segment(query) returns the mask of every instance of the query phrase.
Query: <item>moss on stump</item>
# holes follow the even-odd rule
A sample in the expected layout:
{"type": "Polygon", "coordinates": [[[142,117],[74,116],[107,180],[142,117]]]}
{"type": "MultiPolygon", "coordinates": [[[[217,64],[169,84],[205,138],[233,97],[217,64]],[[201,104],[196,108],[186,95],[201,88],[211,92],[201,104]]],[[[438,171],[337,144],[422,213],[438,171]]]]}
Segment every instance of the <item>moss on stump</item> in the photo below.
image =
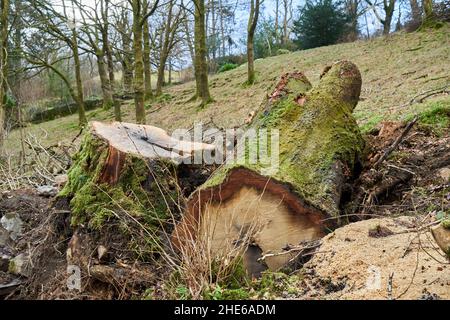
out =
{"type": "MultiPolygon", "coordinates": [[[[256,244],[265,252],[283,251],[279,244],[298,245],[300,241],[317,239],[324,234],[326,228],[334,226],[342,222],[339,217],[345,183],[359,173],[360,155],[364,147],[364,141],[352,113],[358,102],[361,88],[361,76],[357,67],[349,61],[340,61],[327,68],[323,73],[317,86],[313,87],[302,73],[296,72],[284,75],[273,92],[264,103],[249,127],[255,128],[260,133],[265,133],[265,129],[279,129],[279,165],[275,169],[269,164],[258,161],[253,164],[249,163],[251,143],[245,143],[246,157],[244,163],[232,163],[222,167],[192,195],[187,204],[187,210],[182,221],[175,230],[174,241],[176,245],[186,237],[202,230],[205,219],[215,219],[215,234],[208,234],[214,239],[219,238],[216,244],[224,243],[224,237],[236,237],[230,242],[235,243],[246,227],[259,216],[263,220],[251,239],[256,244]],[[278,244],[271,239],[282,238],[278,244]],[[232,226],[224,230],[220,230],[221,226],[232,226]]],[[[282,260],[273,258],[271,270],[277,268],[289,259],[291,255],[287,255],[282,260]]]]}
{"type": "MultiPolygon", "coordinates": [[[[68,182],[58,196],[70,199],[71,222],[74,227],[84,226],[91,230],[103,230],[103,226],[119,225],[117,232],[125,234],[133,233],[142,235],[140,242],[148,243],[148,250],[156,250],[160,236],[159,230],[164,229],[170,230],[170,225],[166,225],[166,219],[179,216],[182,203],[177,178],[178,162],[174,161],[174,155],[178,156],[177,143],[162,130],[154,127],[122,123],[105,124],[93,121],[84,137],[80,148],[74,157],[73,162],[68,174],[68,182]]],[[[190,156],[191,150],[186,150],[189,146],[181,145],[185,156],[190,156]]],[[[204,148],[205,144],[194,144],[194,148],[204,148]]]]}

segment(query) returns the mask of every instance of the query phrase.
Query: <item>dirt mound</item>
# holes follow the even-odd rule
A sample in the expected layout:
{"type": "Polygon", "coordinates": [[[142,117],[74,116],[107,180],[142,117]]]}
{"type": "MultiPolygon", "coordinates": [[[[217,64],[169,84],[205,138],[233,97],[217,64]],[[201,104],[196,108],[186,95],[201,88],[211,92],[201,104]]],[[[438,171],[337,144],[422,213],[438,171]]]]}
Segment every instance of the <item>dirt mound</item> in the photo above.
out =
{"type": "Polygon", "coordinates": [[[419,224],[424,223],[415,217],[400,217],[394,219],[388,218],[374,219],[353,223],[336,230],[322,239],[322,244],[318,252],[305,266],[305,281],[310,288],[306,296],[310,298],[339,299],[427,299],[431,298],[450,299],[450,264],[434,241],[430,232],[426,228],[420,232],[419,224]],[[383,230],[374,236],[376,230],[383,230]]]}
{"type": "Polygon", "coordinates": [[[450,180],[444,173],[450,170],[450,134],[437,135],[431,131],[416,124],[400,143],[386,158],[381,164],[374,169],[374,164],[390,148],[405,129],[406,124],[397,122],[386,122],[380,124],[378,128],[365,137],[368,143],[367,159],[364,169],[355,183],[351,188],[351,200],[347,209],[351,221],[382,216],[416,215],[433,211],[437,212],[450,210],[450,180]]]}

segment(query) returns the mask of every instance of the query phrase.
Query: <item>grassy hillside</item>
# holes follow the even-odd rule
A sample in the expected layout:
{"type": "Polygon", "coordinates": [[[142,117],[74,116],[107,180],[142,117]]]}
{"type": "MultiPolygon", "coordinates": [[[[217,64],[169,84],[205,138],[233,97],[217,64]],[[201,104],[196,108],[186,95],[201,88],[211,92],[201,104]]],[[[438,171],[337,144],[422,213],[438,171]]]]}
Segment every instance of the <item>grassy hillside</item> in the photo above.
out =
{"type": "MultiPolygon", "coordinates": [[[[210,77],[211,94],[216,101],[203,110],[198,110],[196,102],[187,102],[194,93],[194,81],[165,88],[166,95],[156,101],[149,103],[147,110],[147,123],[171,130],[178,128],[190,128],[195,121],[207,121],[212,117],[216,124],[225,127],[231,127],[242,123],[248,114],[257,107],[282,73],[297,70],[303,71],[313,83],[317,83],[324,67],[336,60],[347,59],[357,64],[362,74],[363,84],[360,102],[354,113],[361,127],[366,130],[380,121],[388,119],[406,119],[415,113],[430,109],[450,106],[450,98],[444,94],[431,96],[422,103],[408,103],[417,95],[432,89],[442,88],[450,84],[450,25],[440,29],[407,34],[403,32],[367,41],[360,41],[296,52],[256,61],[257,83],[249,88],[243,85],[246,79],[246,64],[230,71],[210,77]]],[[[42,139],[44,144],[53,144],[59,142],[70,142],[78,132],[77,123],[77,114],[25,128],[25,132],[33,134],[42,139]]],[[[89,120],[113,120],[113,111],[95,110],[88,113],[89,120]]],[[[18,129],[10,134],[6,144],[7,150],[12,153],[17,152],[19,133],[18,129]]],[[[123,105],[124,121],[134,122],[134,102],[130,101],[123,105]]]]}

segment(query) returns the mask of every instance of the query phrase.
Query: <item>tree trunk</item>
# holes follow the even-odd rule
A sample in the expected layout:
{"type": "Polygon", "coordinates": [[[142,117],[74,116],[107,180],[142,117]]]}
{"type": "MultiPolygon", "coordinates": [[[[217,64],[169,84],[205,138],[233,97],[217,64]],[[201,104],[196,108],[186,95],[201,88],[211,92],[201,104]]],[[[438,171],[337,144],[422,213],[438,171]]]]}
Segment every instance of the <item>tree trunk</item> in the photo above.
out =
{"type": "Polygon", "coordinates": [[[131,93],[133,90],[133,82],[134,74],[132,64],[132,59],[126,59],[129,61],[123,61],[122,64],[123,82],[123,86],[125,93],[131,93]]]}
{"type": "Polygon", "coordinates": [[[433,1],[431,0],[423,0],[424,19],[424,22],[430,24],[434,21],[433,5],[433,1]]]}
{"type": "Polygon", "coordinates": [[[143,47],[142,45],[143,39],[141,19],[141,12],[136,8],[140,8],[140,0],[134,0],[135,4],[133,10],[133,32],[134,40],[133,38],[134,58],[134,87],[136,118],[136,122],[140,124],[146,124],[146,118],[144,102],[144,74],[143,51],[143,47]]]}
{"type": "Polygon", "coordinates": [[[168,84],[171,85],[172,83],[172,63],[171,59],[169,59],[168,66],[168,84]]]}
{"type": "Polygon", "coordinates": [[[274,27],[275,35],[275,44],[279,44],[279,24],[279,0],[276,0],[275,3],[275,23],[274,27]]]}
{"type": "Polygon", "coordinates": [[[220,24],[221,42],[221,46],[222,52],[218,54],[222,57],[223,57],[226,55],[225,48],[225,36],[224,17],[224,8],[222,4],[222,0],[218,0],[220,1],[218,2],[220,17],[219,15],[220,20],[220,24]]]}
{"type": "Polygon", "coordinates": [[[252,84],[255,82],[254,59],[254,35],[256,27],[258,20],[259,12],[260,0],[251,0],[250,13],[248,23],[247,47],[248,74],[247,84],[252,84]]]}
{"type": "MultiPolygon", "coordinates": [[[[256,115],[250,127],[258,132],[260,142],[245,143],[245,139],[238,141],[238,148],[244,146],[245,159],[224,165],[189,198],[184,217],[173,232],[173,243],[178,248],[186,241],[194,240],[201,235],[209,237],[212,254],[230,249],[243,238],[250,239],[252,247],[258,247],[263,252],[281,253],[286,245],[298,245],[301,241],[314,240],[324,235],[327,229],[344,222],[340,217],[341,208],[345,199],[343,192],[345,184],[359,173],[359,158],[365,145],[352,112],[358,101],[361,88],[361,75],[356,66],[349,61],[340,61],[325,70],[318,85],[311,89],[310,83],[302,73],[294,72],[283,76],[273,92],[256,115]],[[274,128],[279,130],[278,149],[272,145],[270,152],[279,155],[279,161],[266,162],[261,159],[253,163],[249,161],[253,154],[265,144],[261,138],[269,129],[271,136],[275,134],[274,128]],[[251,234],[243,237],[249,229],[251,234]]],[[[294,256],[287,254],[264,259],[270,269],[277,270],[294,256]]],[[[259,264],[256,260],[251,265],[259,264]]]]}
{"type": "Polygon", "coordinates": [[[196,94],[197,98],[201,98],[203,107],[204,106],[209,103],[211,99],[208,82],[208,67],[206,59],[207,52],[206,47],[206,39],[205,16],[205,7],[204,0],[194,0],[195,8],[195,15],[194,13],[195,21],[194,35],[195,39],[195,66],[196,88],[196,94]]]}
{"type": "Polygon", "coordinates": [[[77,90],[76,94],[77,98],[75,100],[78,106],[79,120],[79,125],[83,127],[87,124],[87,119],[85,114],[85,110],[83,89],[81,73],[81,65],[79,55],[77,35],[75,28],[72,31],[72,47],[74,59],[75,72],[76,80],[76,90],[77,90]]]}
{"type": "Polygon", "coordinates": [[[158,67],[157,83],[156,90],[156,95],[159,96],[162,94],[162,89],[164,82],[164,77],[165,69],[167,61],[169,54],[171,43],[171,32],[173,32],[172,27],[173,2],[171,1],[168,9],[166,23],[164,30],[164,35],[165,36],[161,37],[161,41],[160,59],[158,67]]]}
{"type": "Polygon", "coordinates": [[[421,10],[419,5],[418,0],[409,0],[411,9],[411,17],[413,21],[420,21],[421,19],[421,10]]]}
{"type": "Polygon", "coordinates": [[[1,0],[1,13],[0,22],[1,26],[0,33],[0,69],[1,73],[0,86],[0,153],[2,153],[3,142],[5,133],[4,134],[6,101],[7,75],[8,68],[7,63],[8,37],[8,30],[9,4],[9,0],[1,0]]]}
{"type": "Polygon", "coordinates": [[[166,63],[167,57],[163,51],[161,51],[160,58],[160,60],[158,68],[157,81],[156,92],[156,96],[160,96],[162,93],[162,87],[164,82],[165,70],[166,63]]]}
{"type": "Polygon", "coordinates": [[[355,41],[358,37],[359,30],[358,29],[358,20],[359,16],[358,12],[359,0],[348,0],[346,3],[346,11],[349,17],[350,21],[350,34],[346,38],[350,41],[355,41]]]}
{"type": "Polygon", "coordinates": [[[149,31],[148,18],[144,23],[143,32],[144,54],[143,60],[144,66],[144,74],[145,82],[144,86],[145,94],[145,100],[152,98],[153,94],[151,80],[151,64],[150,57],[151,53],[150,46],[150,38],[149,31]]]}
{"type": "Polygon", "coordinates": [[[129,34],[126,34],[125,30],[121,30],[124,32],[121,35],[122,39],[122,43],[123,51],[121,60],[122,68],[122,76],[123,88],[126,93],[131,93],[133,89],[133,79],[134,75],[133,70],[133,56],[131,48],[131,38],[129,34]]]}
{"type": "Polygon", "coordinates": [[[103,108],[104,110],[108,110],[114,105],[113,94],[111,89],[109,76],[108,76],[104,59],[104,56],[101,54],[97,54],[96,57],[97,57],[97,61],[98,71],[100,79],[103,99],[103,108]]]}
{"type": "Polygon", "coordinates": [[[383,23],[383,35],[387,35],[390,33],[392,22],[392,20],[395,8],[395,4],[396,0],[389,0],[385,0],[384,5],[385,17],[383,23]]]}

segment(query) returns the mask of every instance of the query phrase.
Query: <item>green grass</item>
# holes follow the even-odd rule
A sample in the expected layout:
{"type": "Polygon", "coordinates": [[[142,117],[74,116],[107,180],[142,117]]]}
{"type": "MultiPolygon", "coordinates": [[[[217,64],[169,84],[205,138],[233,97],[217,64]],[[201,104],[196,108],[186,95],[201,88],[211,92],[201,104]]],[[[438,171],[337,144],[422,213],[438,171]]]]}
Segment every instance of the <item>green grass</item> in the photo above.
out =
{"type": "MultiPolygon", "coordinates": [[[[266,95],[271,91],[281,74],[296,70],[303,71],[312,83],[316,85],[324,67],[337,60],[346,59],[355,62],[362,74],[363,82],[360,101],[354,112],[356,118],[363,131],[369,131],[382,120],[405,120],[408,116],[433,110],[434,106],[447,107],[450,103],[448,97],[441,95],[431,97],[419,104],[407,104],[413,97],[425,91],[440,88],[450,83],[450,74],[448,69],[450,53],[450,26],[446,25],[439,29],[412,33],[401,32],[389,36],[295,52],[254,61],[258,79],[255,84],[250,86],[243,86],[246,80],[247,68],[245,64],[234,69],[209,77],[210,89],[213,101],[204,108],[198,108],[199,101],[188,101],[195,94],[195,81],[166,87],[164,98],[150,103],[151,107],[147,109],[147,123],[171,131],[178,128],[190,128],[194,122],[202,121],[207,123],[211,117],[218,126],[229,128],[243,123],[250,112],[258,108],[266,95]]],[[[31,125],[24,130],[25,134],[31,133],[41,139],[44,145],[50,145],[61,142],[69,144],[79,131],[76,125],[77,114],[36,125],[31,125]]],[[[89,120],[112,121],[114,117],[113,111],[96,110],[87,113],[89,120]]],[[[8,137],[5,147],[10,154],[18,154],[19,131],[15,130],[8,137]]],[[[135,115],[133,101],[127,101],[122,107],[124,121],[135,122],[135,115]]],[[[436,116],[430,115],[424,116],[423,123],[436,120],[436,116]]]]}
{"type": "Polygon", "coordinates": [[[421,109],[416,110],[415,114],[408,114],[405,120],[408,121],[412,120],[417,113],[419,125],[424,128],[428,129],[434,133],[439,136],[443,134],[450,126],[450,98],[445,99],[440,101],[433,101],[417,106],[421,109]]]}

